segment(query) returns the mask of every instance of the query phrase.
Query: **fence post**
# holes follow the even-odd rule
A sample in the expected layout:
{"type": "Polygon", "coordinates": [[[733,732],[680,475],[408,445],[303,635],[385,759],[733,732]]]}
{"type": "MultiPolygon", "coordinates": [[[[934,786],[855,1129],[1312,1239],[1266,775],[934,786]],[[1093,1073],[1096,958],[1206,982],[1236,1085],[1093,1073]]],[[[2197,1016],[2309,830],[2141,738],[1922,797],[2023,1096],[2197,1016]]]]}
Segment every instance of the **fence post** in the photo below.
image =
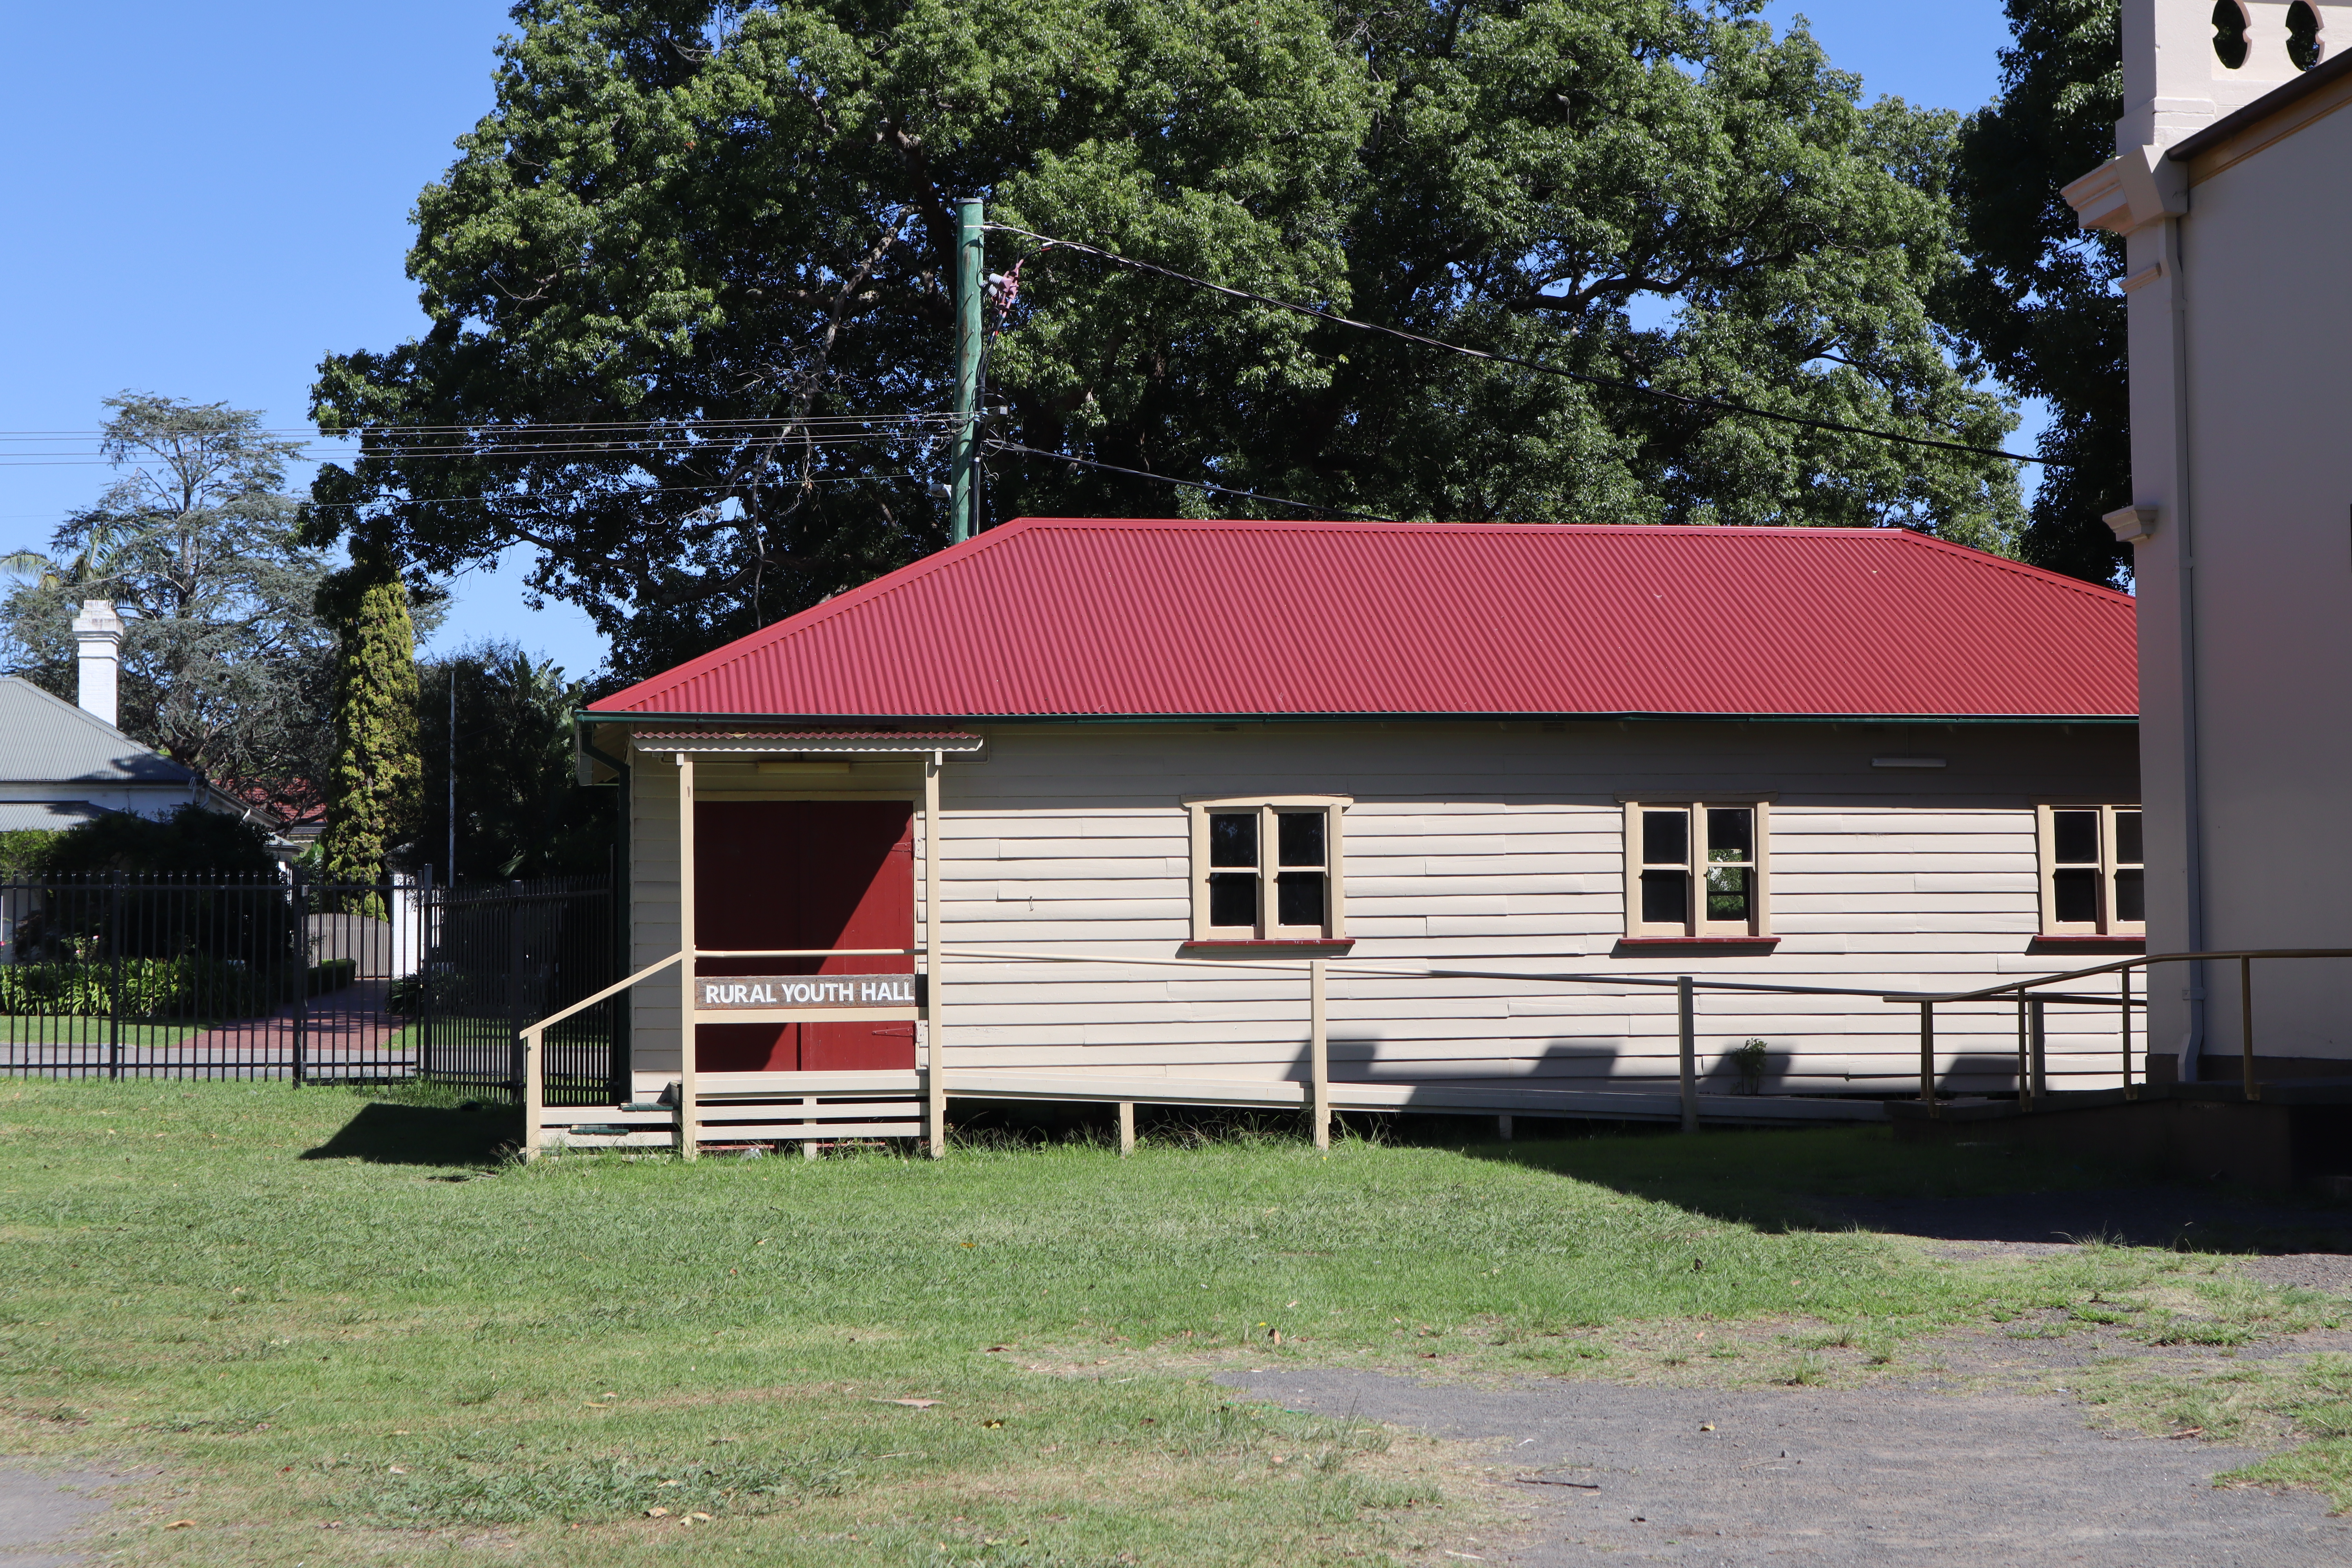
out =
{"type": "Polygon", "coordinates": [[[1939,1113],[1935,1092],[1935,1055],[1933,1003],[1923,1000],[1920,1004],[1919,1052],[1920,1100],[1926,1103],[1932,1117],[1939,1113]]]}
{"type": "Polygon", "coordinates": [[[1123,1158],[1134,1152],[1136,1142],[1135,1102],[1129,1100],[1117,1101],[1118,1152],[1123,1158]]]}
{"type": "Polygon", "coordinates": [[[293,890],[294,931],[296,942],[295,985],[298,994],[291,1067],[291,1082],[298,1086],[304,1084],[307,1066],[307,1018],[309,999],[310,948],[309,919],[310,910],[309,888],[298,873],[293,890]]]}
{"type": "Polygon", "coordinates": [[[431,913],[434,894],[433,868],[429,863],[423,868],[417,889],[415,916],[416,926],[412,950],[415,965],[414,978],[418,1000],[416,1078],[428,1080],[434,1074],[433,984],[429,966],[433,931],[431,913]]]}
{"type": "Polygon", "coordinates": [[[518,1103],[523,1099],[523,1079],[527,1077],[524,1035],[526,1018],[524,963],[525,956],[523,912],[520,879],[509,881],[508,900],[509,950],[507,1007],[512,1041],[510,1070],[518,1103]]]}
{"type": "Polygon", "coordinates": [[[1331,1101],[1328,1059],[1327,960],[1312,959],[1308,961],[1310,1027],[1310,1087],[1313,1146],[1321,1151],[1328,1150],[1330,1138],[1331,1101]]]}
{"type": "Polygon", "coordinates": [[[1693,977],[1682,974],[1677,980],[1681,1131],[1685,1134],[1696,1133],[1699,1126],[1696,1068],[1695,1003],[1693,977]]]}
{"type": "Polygon", "coordinates": [[[110,986],[108,1035],[110,1079],[121,1077],[121,1052],[120,1031],[122,997],[121,937],[123,874],[119,870],[114,873],[110,892],[107,926],[110,965],[110,986]]]}

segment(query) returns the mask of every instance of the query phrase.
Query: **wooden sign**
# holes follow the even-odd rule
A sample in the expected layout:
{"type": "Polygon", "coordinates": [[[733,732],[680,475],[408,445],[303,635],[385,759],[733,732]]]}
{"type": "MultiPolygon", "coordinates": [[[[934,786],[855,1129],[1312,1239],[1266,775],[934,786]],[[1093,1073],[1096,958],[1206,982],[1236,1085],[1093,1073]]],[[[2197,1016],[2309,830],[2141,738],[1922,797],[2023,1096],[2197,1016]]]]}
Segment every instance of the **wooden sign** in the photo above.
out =
{"type": "Polygon", "coordinates": [[[698,977],[698,1010],[743,1009],[777,1010],[808,1009],[911,1008],[919,1005],[919,977],[912,973],[880,974],[698,977]]]}

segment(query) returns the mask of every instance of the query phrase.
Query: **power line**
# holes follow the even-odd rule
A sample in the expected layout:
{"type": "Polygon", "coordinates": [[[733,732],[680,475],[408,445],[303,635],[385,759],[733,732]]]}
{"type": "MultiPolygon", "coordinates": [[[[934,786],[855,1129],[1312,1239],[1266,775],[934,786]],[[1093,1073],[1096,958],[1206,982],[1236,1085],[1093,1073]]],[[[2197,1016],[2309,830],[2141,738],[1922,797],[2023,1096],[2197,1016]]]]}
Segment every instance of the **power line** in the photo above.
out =
{"type": "Polygon", "coordinates": [[[1049,237],[1008,225],[990,223],[983,226],[1089,255],[1123,267],[1163,276],[1232,298],[1280,309],[1324,321],[1497,363],[1502,363],[1584,384],[1623,391],[1687,407],[1711,409],[1836,433],[1861,436],[1900,444],[1991,457],[2024,463],[2043,463],[2042,458],[1966,443],[1874,429],[1834,421],[1765,409],[1719,397],[1670,392],[1632,381],[1576,371],[1516,356],[1467,347],[1395,328],[1341,316],[1325,310],[1226,286],[1080,242],[1049,237]]]}
{"type": "Polygon", "coordinates": [[[1334,512],[1351,520],[1371,521],[1394,521],[1326,505],[1298,501],[1200,481],[1192,481],[992,438],[982,443],[986,449],[1026,455],[1152,480],[1161,483],[1305,510],[1334,512]]]}

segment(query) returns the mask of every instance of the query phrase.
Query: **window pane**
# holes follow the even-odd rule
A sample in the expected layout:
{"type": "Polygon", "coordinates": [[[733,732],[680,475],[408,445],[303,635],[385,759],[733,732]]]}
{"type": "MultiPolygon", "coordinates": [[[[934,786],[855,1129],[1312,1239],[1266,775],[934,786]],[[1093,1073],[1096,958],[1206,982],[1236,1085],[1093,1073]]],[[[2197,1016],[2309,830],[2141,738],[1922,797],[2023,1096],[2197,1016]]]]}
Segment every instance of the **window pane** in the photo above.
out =
{"type": "Polygon", "coordinates": [[[1276,817],[1279,862],[1282,867],[1323,868],[1326,864],[1326,816],[1322,811],[1278,813],[1276,817]]]}
{"type": "Polygon", "coordinates": [[[1641,873],[1641,921],[1653,925],[1685,925],[1688,919],[1688,873],[1681,871],[1654,870],[1641,873]]]}
{"type": "Polygon", "coordinates": [[[1754,859],[1754,814],[1752,808],[1709,808],[1707,812],[1708,858],[1709,861],[1751,863],[1754,859]]]}
{"type": "Polygon", "coordinates": [[[1211,813],[1209,820],[1210,863],[1213,867],[1255,868],[1258,865],[1257,842],[1257,812],[1211,813]]]}
{"type": "Polygon", "coordinates": [[[1324,873],[1290,871],[1277,875],[1277,924],[1287,927],[1322,927],[1325,921],[1325,893],[1327,879],[1324,873]]]}
{"type": "Polygon", "coordinates": [[[1688,812],[1681,810],[1644,810],[1642,814],[1642,858],[1645,864],[1684,865],[1688,859],[1688,812]]]}
{"type": "Polygon", "coordinates": [[[2138,865],[2144,862],[2141,811],[2118,811],[2115,814],[2116,859],[2119,864],[2138,865]]]}
{"type": "Polygon", "coordinates": [[[1749,917],[1752,870],[1745,867],[1711,866],[1706,874],[1706,918],[1708,921],[1746,923],[1749,917]]]}
{"type": "Polygon", "coordinates": [[[2053,881],[2055,908],[2053,915],[2056,922],[2063,924],[2092,924],[2097,921],[2097,871],[2090,869],[2055,871],[2053,881]]]}
{"type": "Polygon", "coordinates": [[[1246,873],[1213,873],[1209,878],[1209,922],[1212,926],[1255,928],[1257,876],[1246,873]]]}
{"type": "Polygon", "coordinates": [[[2059,811],[2053,814],[2054,858],[2057,863],[2097,865],[2099,858],[2098,832],[2098,813],[2095,811],[2059,811]]]}
{"type": "Polygon", "coordinates": [[[2140,923],[2146,921],[2144,872],[2138,869],[2117,871],[2116,878],[2116,920],[2120,922],[2140,923]]]}

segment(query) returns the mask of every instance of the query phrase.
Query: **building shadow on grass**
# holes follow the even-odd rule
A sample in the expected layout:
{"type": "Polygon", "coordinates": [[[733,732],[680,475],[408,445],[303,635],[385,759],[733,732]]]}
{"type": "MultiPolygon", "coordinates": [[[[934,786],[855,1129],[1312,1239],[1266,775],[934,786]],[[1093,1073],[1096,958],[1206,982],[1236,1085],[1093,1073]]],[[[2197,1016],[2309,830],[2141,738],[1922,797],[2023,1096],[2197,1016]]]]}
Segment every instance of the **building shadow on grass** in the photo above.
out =
{"type": "Polygon", "coordinates": [[[496,1163],[519,1140],[520,1120],[510,1107],[436,1107],[373,1102],[366,1104],[325,1142],[300,1154],[302,1160],[352,1160],[379,1164],[477,1168],[496,1163]]]}
{"type": "Polygon", "coordinates": [[[2231,1254],[2352,1254],[2352,1209],[2314,1197],[2258,1193],[2221,1184],[2168,1179],[2126,1166],[1988,1145],[1897,1144],[1884,1130],[1710,1131],[1688,1141],[1665,1129],[1585,1137],[1555,1123],[1539,1131],[1523,1125],[1516,1142],[1482,1142],[1464,1147],[1468,1155],[1530,1166],[1651,1201],[1770,1231],[1872,1231],[1953,1244],[2062,1246],[2087,1242],[2231,1254]]]}

